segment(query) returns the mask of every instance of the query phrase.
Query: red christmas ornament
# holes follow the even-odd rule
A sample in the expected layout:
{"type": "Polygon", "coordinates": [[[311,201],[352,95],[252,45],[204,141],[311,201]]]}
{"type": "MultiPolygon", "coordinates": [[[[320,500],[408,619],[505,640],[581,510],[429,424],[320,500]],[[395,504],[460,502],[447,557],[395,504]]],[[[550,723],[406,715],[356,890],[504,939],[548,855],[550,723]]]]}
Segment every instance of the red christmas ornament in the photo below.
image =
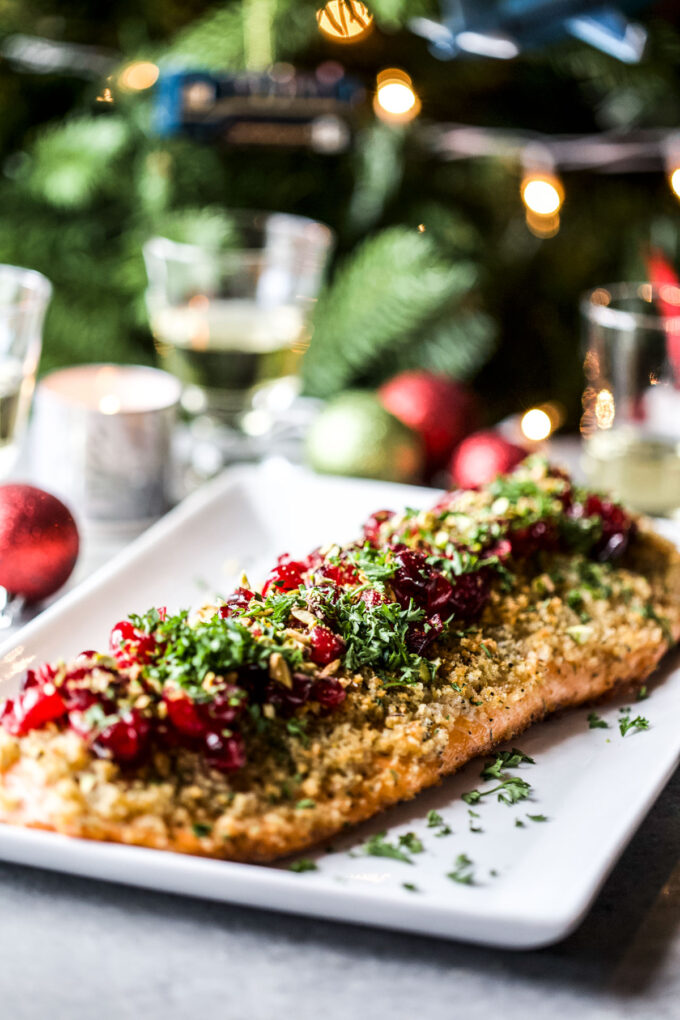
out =
{"type": "Polygon", "coordinates": [[[430,470],[443,466],[452,450],[478,423],[478,408],[475,394],[464,385],[445,376],[422,370],[400,372],[378,390],[378,397],[385,408],[421,437],[425,449],[428,466],[430,470]]]}
{"type": "Polygon", "coordinates": [[[492,430],[482,430],[467,437],[456,449],[451,461],[451,476],[453,485],[462,488],[474,488],[486,484],[498,475],[511,470],[527,456],[527,451],[503,438],[500,434],[492,430]]]}
{"type": "Polygon", "coordinates": [[[0,585],[12,594],[22,596],[28,601],[39,601],[49,596],[63,585],[73,570],[79,552],[79,535],[74,519],[64,504],[54,496],[33,486],[20,484],[0,485],[0,585]]]}

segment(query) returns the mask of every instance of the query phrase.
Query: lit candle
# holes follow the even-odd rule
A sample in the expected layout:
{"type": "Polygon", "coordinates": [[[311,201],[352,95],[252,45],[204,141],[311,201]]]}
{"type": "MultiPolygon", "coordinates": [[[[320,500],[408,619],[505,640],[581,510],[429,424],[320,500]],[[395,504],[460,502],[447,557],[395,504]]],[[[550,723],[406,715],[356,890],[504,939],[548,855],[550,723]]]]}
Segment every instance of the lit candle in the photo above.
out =
{"type": "Polygon", "coordinates": [[[149,367],[94,364],[73,367],[57,371],[41,380],[36,396],[31,455],[34,472],[39,483],[63,497],[85,520],[140,522],[158,517],[167,510],[171,500],[171,436],[180,395],[180,382],[167,373],[149,367]]]}

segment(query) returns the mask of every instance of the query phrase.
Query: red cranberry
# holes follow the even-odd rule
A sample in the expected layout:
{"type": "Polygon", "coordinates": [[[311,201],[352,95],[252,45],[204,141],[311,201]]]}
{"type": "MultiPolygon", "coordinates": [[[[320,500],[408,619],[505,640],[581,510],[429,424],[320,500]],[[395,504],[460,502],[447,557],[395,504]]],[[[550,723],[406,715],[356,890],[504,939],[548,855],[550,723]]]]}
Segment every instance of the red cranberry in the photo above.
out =
{"type": "Polygon", "coordinates": [[[222,618],[227,618],[233,614],[235,610],[245,610],[255,596],[253,592],[243,587],[238,587],[234,593],[227,597],[224,604],[221,606],[219,611],[222,618]]]}
{"type": "Polygon", "coordinates": [[[380,510],[372,514],[365,523],[363,527],[364,538],[372,545],[376,547],[379,543],[381,525],[385,522],[389,520],[394,516],[394,512],[389,510],[380,510]]]}
{"type": "Polygon", "coordinates": [[[141,758],[147,748],[149,738],[150,726],[148,721],[136,708],[122,714],[119,719],[107,726],[98,733],[93,743],[92,748],[99,757],[110,758],[122,764],[133,762],[141,758]]]}
{"type": "Polygon", "coordinates": [[[122,642],[137,640],[138,632],[130,620],[121,620],[116,623],[112,629],[110,635],[110,647],[113,652],[119,648],[122,642]]]}
{"type": "Polygon", "coordinates": [[[3,724],[13,735],[22,736],[35,729],[41,728],[49,722],[62,718],[66,713],[66,706],[60,694],[52,685],[48,684],[43,687],[33,686],[28,688],[12,703],[8,702],[12,707],[8,710],[6,705],[3,714],[3,724]]]}
{"type": "Polygon", "coordinates": [[[528,526],[511,532],[509,538],[513,555],[518,558],[527,558],[541,550],[553,550],[557,548],[559,540],[559,536],[556,524],[551,521],[539,520],[528,526]]]}
{"type": "Polygon", "coordinates": [[[453,595],[453,586],[444,575],[438,572],[433,572],[426,586],[426,608],[428,615],[439,613],[446,615],[453,595]]]}
{"type": "Polygon", "coordinates": [[[314,685],[311,696],[313,700],[317,702],[324,708],[328,710],[332,710],[339,706],[346,698],[346,692],[342,685],[335,678],[320,678],[314,685]]]}
{"type": "Polygon", "coordinates": [[[623,555],[635,530],[634,523],[620,505],[607,500],[603,500],[599,496],[592,494],[587,497],[583,510],[584,517],[596,516],[601,518],[602,524],[602,534],[593,550],[596,558],[602,562],[615,559],[623,555]]]}
{"type": "Polygon", "coordinates": [[[230,772],[240,769],[246,762],[245,748],[242,738],[238,733],[227,737],[219,733],[208,733],[204,742],[206,762],[212,767],[221,771],[230,772]]]}
{"type": "Polygon", "coordinates": [[[209,723],[211,729],[230,726],[243,711],[245,699],[239,696],[235,687],[229,687],[219,692],[212,700],[201,705],[199,711],[209,723]]]}
{"type": "Polygon", "coordinates": [[[440,615],[436,613],[427,619],[427,628],[424,624],[411,627],[407,641],[409,649],[416,654],[423,655],[444,629],[444,624],[440,615]]]}
{"type": "Polygon", "coordinates": [[[343,639],[324,626],[317,626],[312,629],[310,636],[311,648],[311,658],[313,662],[319,665],[325,665],[338,658],[344,650],[345,646],[343,639]]]}
{"type": "Polygon", "coordinates": [[[39,682],[36,673],[36,671],[32,669],[28,669],[24,678],[22,682],[22,690],[39,685],[39,682]]]}
{"type": "Polygon", "coordinates": [[[164,701],[167,707],[168,718],[175,729],[180,733],[191,738],[196,738],[204,736],[208,729],[206,722],[202,716],[197,705],[185,694],[175,695],[164,694],[164,701]]]}
{"type": "Polygon", "coordinates": [[[149,661],[155,654],[157,650],[157,643],[153,635],[145,633],[137,628],[129,621],[119,621],[112,630],[110,636],[110,648],[119,665],[125,668],[137,663],[144,663],[149,661]]]}
{"type": "Polygon", "coordinates": [[[449,604],[450,609],[456,617],[466,621],[474,619],[483,609],[490,595],[490,583],[488,574],[485,570],[476,572],[464,574],[456,579],[449,604]]]}
{"type": "Polygon", "coordinates": [[[303,705],[309,700],[314,681],[311,677],[301,673],[294,673],[292,679],[292,686],[289,688],[277,682],[268,682],[265,692],[265,701],[274,705],[278,711],[286,715],[290,714],[303,705]]]}
{"type": "Polygon", "coordinates": [[[280,557],[277,564],[270,573],[263,587],[263,596],[267,595],[268,591],[273,588],[276,592],[283,592],[298,589],[304,582],[304,575],[308,569],[308,563],[301,561],[289,560],[285,557],[280,557]]]}
{"type": "Polygon", "coordinates": [[[359,576],[358,572],[354,566],[350,564],[342,562],[334,565],[325,564],[322,568],[323,577],[333,582],[339,586],[351,586],[357,583],[359,576]]]}
{"type": "Polygon", "coordinates": [[[411,600],[417,605],[422,606],[427,603],[427,584],[431,576],[432,571],[423,554],[409,549],[404,546],[397,546],[396,562],[400,565],[390,581],[396,599],[405,609],[411,600]]]}

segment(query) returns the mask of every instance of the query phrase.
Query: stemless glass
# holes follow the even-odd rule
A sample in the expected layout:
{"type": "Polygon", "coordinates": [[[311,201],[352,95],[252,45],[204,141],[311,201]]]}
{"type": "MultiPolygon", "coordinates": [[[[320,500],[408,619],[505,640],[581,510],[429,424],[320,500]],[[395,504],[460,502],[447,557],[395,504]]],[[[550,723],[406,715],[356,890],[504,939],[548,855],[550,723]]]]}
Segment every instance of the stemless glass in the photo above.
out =
{"type": "MultiPolygon", "coordinates": [[[[148,278],[147,306],[156,346],[163,367],[177,375],[183,384],[182,406],[188,414],[225,426],[248,429],[248,413],[274,418],[288,409],[299,392],[298,367],[309,341],[309,317],[332,245],[333,234],[327,226],[306,218],[279,213],[227,212],[219,244],[188,244],[157,236],[143,246],[148,278]]],[[[258,431],[265,431],[260,420],[258,431]]]]}
{"type": "Polygon", "coordinates": [[[595,288],[584,296],[581,305],[585,330],[585,384],[581,430],[584,440],[584,468],[590,484],[614,495],[639,511],[662,516],[677,516],[680,512],[680,288],[670,285],[655,286],[649,283],[622,283],[595,288]]]}
{"type": "Polygon", "coordinates": [[[0,477],[5,477],[13,466],[25,432],[41,349],[43,320],[52,292],[51,283],[37,271],[9,265],[0,265],[0,477]]]}

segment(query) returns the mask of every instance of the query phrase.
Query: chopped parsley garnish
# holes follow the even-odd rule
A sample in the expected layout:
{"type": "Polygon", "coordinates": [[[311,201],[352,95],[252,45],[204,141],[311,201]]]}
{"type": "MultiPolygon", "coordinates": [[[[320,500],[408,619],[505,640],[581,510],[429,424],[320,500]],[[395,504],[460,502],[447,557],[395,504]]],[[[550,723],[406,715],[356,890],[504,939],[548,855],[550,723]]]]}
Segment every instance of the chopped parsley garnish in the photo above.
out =
{"type": "Polygon", "coordinates": [[[408,853],[398,845],[388,842],[385,838],[387,831],[383,830],[368,839],[362,848],[365,854],[378,857],[390,858],[401,861],[405,863],[414,864],[408,853]]]}
{"type": "Polygon", "coordinates": [[[266,671],[272,652],[279,652],[291,667],[301,664],[303,658],[301,650],[284,644],[284,635],[264,617],[259,624],[263,636],[257,639],[238,617],[222,618],[218,616],[189,625],[187,612],[183,611],[164,620],[160,620],[156,610],[142,616],[130,616],[134,626],[156,635],[158,653],[144,667],[145,675],[164,684],[171,681],[183,688],[196,701],[211,700],[202,682],[208,674],[222,675],[249,665],[266,671]]]}
{"type": "Polygon", "coordinates": [[[503,770],[518,767],[521,763],[535,764],[535,760],[517,748],[513,748],[509,751],[505,751],[499,752],[494,762],[487,762],[480,774],[482,778],[487,779],[493,778],[500,779],[503,770]]]}
{"type": "Polygon", "coordinates": [[[318,865],[310,859],[306,858],[301,858],[290,863],[288,870],[297,873],[309,872],[318,870],[318,865]]]}
{"type": "Polygon", "coordinates": [[[448,878],[460,884],[474,885],[474,866],[472,861],[465,853],[458,855],[454,863],[454,869],[450,872],[446,874],[448,878]]]}
{"type": "Polygon", "coordinates": [[[588,725],[590,729],[601,728],[609,728],[609,724],[595,712],[591,711],[587,717],[588,725]]]}
{"type": "Polygon", "coordinates": [[[413,854],[424,852],[424,847],[421,840],[413,832],[409,832],[399,837],[399,846],[404,848],[408,852],[413,854]]]}
{"type": "Polygon", "coordinates": [[[646,730],[650,728],[649,720],[639,715],[634,718],[630,718],[630,709],[628,709],[626,714],[622,715],[619,720],[619,727],[621,735],[624,736],[631,730],[639,731],[646,730]]]}
{"type": "Polygon", "coordinates": [[[394,576],[399,566],[390,547],[377,548],[366,542],[363,546],[351,549],[347,552],[347,561],[358,568],[370,582],[382,582],[394,576]]]}
{"type": "Polygon", "coordinates": [[[643,685],[638,691],[636,696],[636,700],[639,701],[646,700],[649,696],[648,690],[646,685],[643,685]]]}
{"type": "Polygon", "coordinates": [[[438,812],[434,810],[430,810],[427,815],[427,824],[428,828],[434,828],[438,830],[434,836],[441,837],[452,834],[451,829],[438,812]]]}
{"type": "Polygon", "coordinates": [[[402,883],[402,887],[407,890],[411,892],[418,892],[419,890],[417,886],[412,883],[406,882],[402,883]]]}
{"type": "Polygon", "coordinates": [[[479,813],[475,811],[468,807],[469,825],[469,831],[472,833],[480,833],[484,831],[477,821],[480,817],[479,813]]]}
{"type": "Polygon", "coordinates": [[[507,777],[498,785],[486,791],[472,790],[462,795],[462,799],[468,804],[478,804],[482,798],[489,796],[494,793],[498,793],[498,801],[510,805],[530,798],[531,784],[519,777],[507,777]]]}
{"type": "Polygon", "coordinates": [[[296,803],[295,808],[301,810],[308,809],[312,809],[316,807],[316,803],[314,800],[307,798],[303,798],[296,803]]]}
{"type": "Polygon", "coordinates": [[[515,820],[515,827],[521,828],[525,828],[525,824],[521,819],[517,818],[515,820]]]}
{"type": "Polygon", "coordinates": [[[540,823],[541,822],[546,822],[549,820],[548,817],[542,814],[537,814],[533,815],[531,814],[527,814],[527,818],[532,821],[540,823]]]}
{"type": "Polygon", "coordinates": [[[372,668],[379,676],[389,675],[385,687],[406,685],[432,680],[437,671],[440,661],[425,658],[410,651],[408,641],[411,625],[425,622],[425,612],[412,604],[404,609],[396,602],[367,606],[353,591],[341,593],[319,594],[319,604],[330,625],[341,635],[345,643],[344,664],[351,672],[366,667],[372,668]]]}

